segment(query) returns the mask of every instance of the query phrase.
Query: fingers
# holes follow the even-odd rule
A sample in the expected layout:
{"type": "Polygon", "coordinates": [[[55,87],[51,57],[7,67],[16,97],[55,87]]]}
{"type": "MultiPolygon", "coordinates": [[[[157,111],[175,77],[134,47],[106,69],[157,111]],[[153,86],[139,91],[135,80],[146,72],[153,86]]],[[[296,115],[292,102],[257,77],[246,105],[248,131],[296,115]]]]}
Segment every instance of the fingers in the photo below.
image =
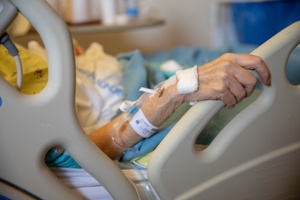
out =
{"type": "MultiPolygon", "coordinates": [[[[237,83],[230,88],[234,88],[231,90],[235,90],[235,87],[242,87],[243,91],[246,93],[242,94],[246,96],[243,96],[243,98],[251,95],[257,82],[257,80],[255,76],[247,70],[246,70],[235,63],[232,63],[232,68],[233,74],[237,83]]],[[[242,92],[240,89],[239,92],[242,92]]]]}
{"type": "Polygon", "coordinates": [[[244,98],[251,95],[255,87],[257,80],[255,76],[247,70],[255,70],[258,74],[264,84],[269,85],[271,84],[270,77],[271,77],[269,69],[260,57],[254,55],[244,54],[232,54],[228,53],[221,56],[221,58],[223,63],[224,69],[231,72],[234,77],[235,78],[231,78],[230,73],[227,77],[227,82],[224,84],[227,84],[229,90],[235,98],[237,100],[234,102],[231,97],[232,96],[228,95],[222,99],[228,108],[234,107],[235,103],[239,103],[244,98]],[[228,60],[225,63],[224,60],[228,60]]]}
{"type": "Polygon", "coordinates": [[[219,87],[216,87],[215,94],[216,92],[217,98],[215,99],[222,100],[225,104],[227,109],[228,108],[233,108],[236,104],[241,102],[247,95],[246,89],[243,86],[238,80],[233,77],[229,76],[224,76],[227,78],[223,78],[223,84],[219,84],[219,87]]]}
{"type": "Polygon", "coordinates": [[[246,88],[235,79],[233,80],[229,80],[228,84],[227,84],[229,88],[228,88],[231,94],[235,97],[236,101],[236,103],[240,103],[242,100],[253,92],[253,90],[251,90],[251,87],[246,88]]]}
{"type": "Polygon", "coordinates": [[[268,68],[261,58],[255,55],[241,54],[240,55],[236,54],[226,53],[219,58],[203,66],[198,68],[198,73],[199,83],[198,91],[193,95],[189,95],[187,98],[194,101],[205,100],[209,99],[216,100],[221,100],[225,103],[227,108],[231,108],[248,96],[251,95],[256,85],[257,81],[256,77],[250,72],[247,70],[255,70],[261,78],[262,82],[267,85],[270,85],[270,78],[271,76],[268,68]]]}
{"type": "Polygon", "coordinates": [[[226,58],[227,56],[229,60],[235,60],[236,64],[241,67],[248,70],[254,70],[257,72],[261,79],[264,84],[269,85],[271,84],[271,77],[270,72],[268,68],[261,58],[255,55],[245,54],[234,54],[229,53],[222,55],[226,58]]]}

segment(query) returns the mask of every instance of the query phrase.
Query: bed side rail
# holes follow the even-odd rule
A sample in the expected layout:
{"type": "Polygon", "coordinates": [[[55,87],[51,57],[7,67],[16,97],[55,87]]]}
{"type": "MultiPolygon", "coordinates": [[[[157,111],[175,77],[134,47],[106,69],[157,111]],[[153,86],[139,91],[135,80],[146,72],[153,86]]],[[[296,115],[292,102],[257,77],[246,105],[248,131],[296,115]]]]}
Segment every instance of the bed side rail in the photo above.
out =
{"type": "Polygon", "coordinates": [[[223,102],[217,101],[207,101],[199,102],[190,109],[176,125],[157,148],[150,161],[148,169],[148,175],[151,183],[162,199],[247,199],[279,199],[283,197],[293,196],[300,197],[299,190],[295,188],[300,182],[300,177],[298,172],[300,168],[300,125],[299,121],[300,117],[300,88],[289,83],[286,76],[286,65],[290,54],[300,41],[300,22],[296,22],[276,35],[256,49],[251,53],[261,57],[270,68],[272,85],[268,87],[263,85],[261,94],[252,104],[234,118],[218,135],[208,148],[202,151],[197,151],[194,146],[197,137],[211,118],[223,107],[223,102]]]}
{"type": "Polygon", "coordinates": [[[22,94],[13,88],[0,77],[0,92],[2,103],[0,110],[0,155],[1,159],[0,166],[0,178],[19,188],[29,192],[42,199],[74,199],[78,198],[54,176],[44,163],[44,158],[46,153],[51,147],[58,146],[65,148],[80,165],[102,184],[115,199],[138,199],[138,195],[133,185],[117,166],[105,154],[100,151],[86,135],[80,126],[77,119],[75,109],[75,64],[71,39],[68,28],[65,23],[45,1],[41,0],[10,0],[25,17],[29,20],[41,37],[46,49],[48,58],[48,82],[44,90],[35,95],[26,95],[22,94]],[[118,189],[115,189],[117,184],[118,189]]]}

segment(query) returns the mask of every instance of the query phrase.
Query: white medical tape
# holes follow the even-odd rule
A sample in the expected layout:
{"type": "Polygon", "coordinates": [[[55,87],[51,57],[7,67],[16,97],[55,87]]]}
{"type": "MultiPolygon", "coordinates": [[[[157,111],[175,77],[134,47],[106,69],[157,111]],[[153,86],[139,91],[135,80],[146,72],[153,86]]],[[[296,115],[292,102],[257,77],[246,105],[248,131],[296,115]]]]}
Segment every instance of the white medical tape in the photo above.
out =
{"type": "Polygon", "coordinates": [[[153,135],[159,128],[151,124],[144,115],[144,114],[142,111],[142,109],[139,109],[132,118],[130,122],[129,123],[134,130],[137,134],[144,138],[147,138],[153,135]]]}
{"type": "Polygon", "coordinates": [[[178,81],[177,84],[177,89],[179,94],[184,94],[191,93],[197,91],[198,87],[198,79],[197,66],[193,66],[195,67],[183,70],[180,70],[176,71],[176,76],[178,81]]]}
{"type": "Polygon", "coordinates": [[[119,108],[122,112],[126,112],[130,110],[129,109],[137,102],[133,102],[131,101],[126,100],[124,101],[123,101],[121,105],[120,104],[119,108]]]}
{"type": "Polygon", "coordinates": [[[154,94],[154,90],[143,87],[142,87],[138,90],[140,91],[151,94],[154,94]]]}

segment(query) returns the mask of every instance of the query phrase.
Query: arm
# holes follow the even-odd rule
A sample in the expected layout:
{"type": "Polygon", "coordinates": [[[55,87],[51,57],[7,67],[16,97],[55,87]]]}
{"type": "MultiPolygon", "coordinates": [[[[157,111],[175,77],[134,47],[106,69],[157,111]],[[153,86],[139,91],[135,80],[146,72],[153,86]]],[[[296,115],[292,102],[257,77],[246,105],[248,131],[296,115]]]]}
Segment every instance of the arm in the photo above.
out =
{"type": "MultiPolygon", "coordinates": [[[[253,55],[243,54],[240,55],[228,53],[213,61],[197,68],[198,78],[198,87],[196,92],[185,94],[179,94],[177,90],[176,83],[163,88],[160,87],[163,83],[156,87],[156,92],[152,95],[144,94],[143,103],[141,108],[145,116],[149,122],[158,127],[162,125],[168,118],[182,103],[191,101],[212,100],[223,100],[227,108],[232,108],[243,99],[251,94],[255,87],[257,80],[248,70],[255,70],[261,78],[264,84],[270,85],[270,74],[268,69],[264,62],[258,57],[253,55]]],[[[89,135],[95,144],[105,153],[111,158],[113,159],[122,154],[126,149],[125,147],[130,147],[142,139],[142,137],[135,133],[128,121],[123,122],[122,121],[124,113],[117,118],[89,135]],[[120,129],[115,129],[114,126],[117,122],[122,122],[120,129]],[[114,137],[118,144],[111,139],[114,137]]]]}

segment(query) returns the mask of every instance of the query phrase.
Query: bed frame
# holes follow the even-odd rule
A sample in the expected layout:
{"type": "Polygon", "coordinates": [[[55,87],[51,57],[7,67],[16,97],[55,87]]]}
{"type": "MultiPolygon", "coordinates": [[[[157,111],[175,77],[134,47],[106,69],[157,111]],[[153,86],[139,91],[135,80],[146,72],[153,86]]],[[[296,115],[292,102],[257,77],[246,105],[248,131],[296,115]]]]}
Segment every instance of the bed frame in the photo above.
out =
{"type": "Polygon", "coordinates": [[[36,197],[43,199],[77,199],[72,192],[57,179],[44,163],[44,158],[46,153],[50,148],[58,145],[66,149],[83,168],[88,168],[87,171],[107,188],[111,195],[116,199],[138,199],[137,192],[131,183],[115,164],[91,142],[80,126],[77,119],[75,111],[75,68],[73,50],[70,34],[66,25],[50,7],[44,0],[10,0],[31,23],[35,28],[41,37],[46,49],[48,58],[48,83],[43,91],[35,95],[25,95],[12,88],[4,79],[0,78],[0,93],[3,103],[0,109],[0,132],[1,136],[0,145],[0,178],[2,181],[0,187],[0,193],[13,199],[27,199],[24,197],[16,197],[16,192],[7,192],[13,188],[22,189],[25,193],[29,193],[36,197]],[[119,184],[118,190],[109,189],[114,187],[119,184]],[[106,173],[98,173],[104,169],[106,173]]]}
{"type": "MultiPolygon", "coordinates": [[[[300,21],[284,30],[257,49],[252,53],[262,57],[270,68],[272,75],[272,87],[262,87],[262,92],[257,100],[228,124],[205,151],[197,151],[194,144],[197,136],[208,122],[223,106],[222,102],[216,101],[199,102],[189,110],[155,151],[149,165],[148,173],[150,181],[162,199],[265,199],[299,198],[300,168],[300,124],[299,87],[290,85],[285,75],[285,66],[290,53],[300,41],[300,21]]],[[[0,77],[0,97],[2,101],[0,108],[0,194],[13,199],[78,199],[75,195],[54,176],[44,163],[45,154],[51,147],[60,146],[66,149],[83,168],[104,185],[114,199],[138,199],[139,197],[133,185],[115,164],[90,141],[78,123],[75,111],[75,72],[73,51],[69,31],[66,25],[44,1],[38,0],[10,0],[31,23],[35,28],[43,40],[48,56],[49,75],[47,85],[43,91],[35,95],[24,95],[19,92],[0,77]]]]}

